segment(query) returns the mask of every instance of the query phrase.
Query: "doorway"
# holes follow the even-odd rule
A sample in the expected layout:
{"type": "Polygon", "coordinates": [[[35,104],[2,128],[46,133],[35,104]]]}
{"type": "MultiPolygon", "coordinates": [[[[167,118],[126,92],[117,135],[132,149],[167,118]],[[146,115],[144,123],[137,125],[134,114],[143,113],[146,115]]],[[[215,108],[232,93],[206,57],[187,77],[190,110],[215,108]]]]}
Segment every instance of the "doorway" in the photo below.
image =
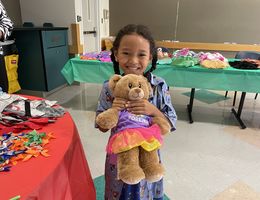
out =
{"type": "Polygon", "coordinates": [[[84,53],[89,52],[98,52],[101,50],[100,29],[99,21],[100,21],[99,5],[100,0],[82,0],[82,9],[83,23],[83,27],[84,53]]]}

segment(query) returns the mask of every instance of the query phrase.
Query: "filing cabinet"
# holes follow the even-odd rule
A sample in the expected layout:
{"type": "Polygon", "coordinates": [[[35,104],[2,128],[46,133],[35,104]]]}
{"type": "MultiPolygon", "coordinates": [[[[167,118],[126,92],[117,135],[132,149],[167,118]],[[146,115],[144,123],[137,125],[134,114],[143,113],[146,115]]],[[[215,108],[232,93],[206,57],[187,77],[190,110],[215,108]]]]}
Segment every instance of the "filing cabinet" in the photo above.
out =
{"type": "Polygon", "coordinates": [[[67,34],[68,28],[64,27],[23,27],[21,28],[15,28],[13,32],[12,36],[16,43],[19,55],[18,79],[22,89],[28,90],[41,91],[50,91],[66,83],[66,82],[61,73],[61,70],[69,58],[68,49],[68,43],[67,34]]]}

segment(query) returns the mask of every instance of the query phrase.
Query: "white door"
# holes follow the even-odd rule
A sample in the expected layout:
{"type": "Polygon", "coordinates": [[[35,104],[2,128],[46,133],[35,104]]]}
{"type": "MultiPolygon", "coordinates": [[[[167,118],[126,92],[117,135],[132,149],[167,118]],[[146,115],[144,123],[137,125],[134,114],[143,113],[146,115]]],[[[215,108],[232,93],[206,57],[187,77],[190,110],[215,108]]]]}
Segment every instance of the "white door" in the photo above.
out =
{"type": "Polygon", "coordinates": [[[93,51],[99,52],[100,50],[100,42],[99,23],[98,25],[99,19],[99,11],[98,13],[99,0],[82,0],[82,6],[83,24],[83,28],[84,48],[84,53],[89,52],[95,52],[93,51]]]}

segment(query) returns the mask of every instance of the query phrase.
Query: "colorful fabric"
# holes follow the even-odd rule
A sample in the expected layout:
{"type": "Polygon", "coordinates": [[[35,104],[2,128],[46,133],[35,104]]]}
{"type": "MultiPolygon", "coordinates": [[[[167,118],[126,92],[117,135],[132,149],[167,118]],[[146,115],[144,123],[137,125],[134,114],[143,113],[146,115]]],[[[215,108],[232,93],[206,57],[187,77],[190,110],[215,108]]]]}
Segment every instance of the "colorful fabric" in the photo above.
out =
{"type": "Polygon", "coordinates": [[[142,115],[136,115],[131,113],[126,110],[122,110],[119,114],[119,118],[118,123],[115,129],[115,132],[119,132],[125,129],[131,128],[135,128],[148,127],[151,125],[151,118],[150,116],[142,115]]]}
{"type": "Polygon", "coordinates": [[[143,128],[127,128],[113,135],[109,140],[109,142],[107,146],[107,152],[111,154],[112,153],[116,154],[122,152],[129,150],[135,147],[141,146],[143,148],[147,151],[151,151],[156,149],[160,147],[162,144],[163,140],[161,134],[160,129],[158,125],[152,125],[151,127],[143,128]]]}
{"type": "Polygon", "coordinates": [[[45,157],[49,157],[48,151],[45,147],[46,144],[48,144],[50,139],[55,138],[52,134],[52,133],[47,134],[45,133],[38,133],[38,132],[34,130],[34,131],[27,133],[17,133],[19,134],[11,133],[6,133],[0,136],[0,172],[10,171],[10,167],[13,165],[16,165],[18,161],[26,161],[33,157],[37,157],[41,155],[45,157]]]}
{"type": "Polygon", "coordinates": [[[85,60],[98,60],[102,62],[112,62],[110,56],[111,52],[109,51],[102,51],[100,52],[95,52],[85,53],[84,55],[80,56],[80,59],[85,60]]]}
{"type": "Polygon", "coordinates": [[[193,57],[197,57],[197,54],[195,52],[191,51],[187,48],[185,48],[178,50],[174,51],[172,56],[173,58],[184,57],[188,56],[193,57]]]}
{"type": "MultiPolygon", "coordinates": [[[[139,184],[135,185],[128,185],[117,179],[117,158],[116,154],[107,154],[106,158],[105,171],[105,200],[133,199],[138,200],[163,199],[163,179],[157,182],[151,183],[147,182],[144,178],[139,184]]],[[[176,122],[177,118],[176,113],[172,105],[168,86],[165,81],[161,78],[150,73],[146,76],[151,84],[153,91],[153,93],[149,99],[149,101],[157,107],[168,119],[171,124],[171,131],[176,130],[176,122]]],[[[112,106],[113,95],[108,86],[108,80],[103,85],[103,87],[99,99],[96,115],[106,110],[112,106]]],[[[112,129],[110,138],[111,137],[116,134],[115,129],[112,129]]],[[[158,155],[161,163],[160,151],[158,149],[158,155]]]]}
{"type": "Polygon", "coordinates": [[[171,65],[181,67],[191,67],[198,64],[199,63],[199,59],[197,54],[195,52],[191,51],[187,48],[182,48],[184,49],[177,50],[174,52],[173,53],[172,61],[171,65]]]}
{"type": "Polygon", "coordinates": [[[172,65],[180,67],[191,67],[198,64],[199,63],[199,59],[195,57],[189,56],[180,56],[182,57],[174,58],[171,64],[172,65]]]}
{"type": "Polygon", "coordinates": [[[227,62],[219,60],[203,60],[200,64],[201,66],[206,68],[213,69],[222,69],[228,67],[229,65],[227,62]]]}
{"type": "Polygon", "coordinates": [[[201,52],[198,54],[200,61],[201,62],[205,60],[219,60],[224,62],[228,62],[228,60],[221,54],[217,52],[212,53],[208,52],[207,53],[201,52]]]}
{"type": "Polygon", "coordinates": [[[229,66],[228,61],[223,55],[217,52],[212,53],[206,52],[208,53],[201,52],[197,55],[199,55],[200,63],[201,66],[206,68],[215,69],[221,69],[225,68],[229,66]]]}
{"type": "MultiPolygon", "coordinates": [[[[54,105],[58,102],[57,101],[41,100],[34,100],[30,101],[30,108],[31,116],[34,117],[59,117],[63,116],[65,112],[64,108],[58,105],[54,105]]],[[[25,102],[23,98],[12,103],[5,107],[4,111],[6,112],[13,113],[20,116],[24,116],[25,114],[25,102]]],[[[1,100],[0,102],[0,107],[1,105],[1,100]]]]}

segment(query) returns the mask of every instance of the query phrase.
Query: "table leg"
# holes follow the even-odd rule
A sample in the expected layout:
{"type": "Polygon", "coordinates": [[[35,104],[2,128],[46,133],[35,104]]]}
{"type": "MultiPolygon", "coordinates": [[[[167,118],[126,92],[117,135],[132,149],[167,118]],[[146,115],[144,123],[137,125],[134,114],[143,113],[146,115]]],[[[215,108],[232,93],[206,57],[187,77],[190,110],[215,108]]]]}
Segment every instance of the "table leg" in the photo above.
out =
{"type": "Polygon", "coordinates": [[[246,92],[242,92],[239,105],[238,110],[237,112],[233,107],[231,111],[232,111],[239,123],[242,129],[245,129],[246,127],[241,118],[241,115],[242,111],[245,98],[246,94],[246,92]]]}
{"type": "Polygon", "coordinates": [[[233,106],[235,106],[236,100],[237,91],[234,92],[233,102],[233,106]]]}
{"type": "Polygon", "coordinates": [[[193,123],[192,114],[193,103],[195,92],[195,88],[192,88],[191,91],[190,97],[190,101],[188,105],[187,106],[188,114],[189,118],[189,122],[192,123],[193,123]]]}

